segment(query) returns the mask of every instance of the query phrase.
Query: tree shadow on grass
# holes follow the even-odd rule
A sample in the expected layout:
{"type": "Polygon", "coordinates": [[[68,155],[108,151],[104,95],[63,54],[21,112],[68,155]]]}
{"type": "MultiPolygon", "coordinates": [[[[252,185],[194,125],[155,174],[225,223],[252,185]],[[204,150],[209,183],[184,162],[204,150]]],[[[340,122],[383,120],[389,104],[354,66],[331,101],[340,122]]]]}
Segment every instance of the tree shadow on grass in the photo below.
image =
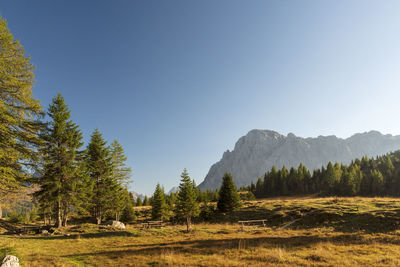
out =
{"type": "Polygon", "coordinates": [[[395,210],[377,210],[370,212],[365,212],[361,213],[351,212],[331,213],[323,211],[304,216],[298,223],[293,224],[290,228],[295,229],[310,229],[323,226],[328,227],[332,227],[336,232],[350,233],[358,231],[363,231],[369,233],[385,233],[392,232],[400,228],[400,208],[395,210]]]}
{"type": "Polygon", "coordinates": [[[364,212],[360,212],[356,209],[352,207],[328,206],[323,208],[301,207],[293,207],[287,208],[277,207],[273,209],[269,209],[262,207],[254,207],[242,209],[227,214],[217,213],[211,222],[227,222],[236,223],[240,220],[252,220],[267,219],[266,224],[267,227],[280,227],[294,220],[300,219],[286,228],[293,229],[309,229],[323,227],[332,227],[335,231],[349,233],[356,231],[364,231],[370,233],[388,233],[400,229],[400,209],[378,209],[364,212]]]}
{"type": "Polygon", "coordinates": [[[65,239],[65,240],[69,239],[90,238],[94,238],[115,237],[137,237],[141,236],[139,234],[135,234],[127,231],[114,231],[112,232],[88,233],[77,234],[63,235],[40,236],[21,236],[20,239],[29,239],[50,240],[61,240],[65,239]]]}
{"type": "MultiPolygon", "coordinates": [[[[200,255],[210,255],[214,254],[218,251],[228,249],[251,249],[259,247],[270,248],[283,247],[288,250],[303,247],[308,247],[314,244],[329,243],[344,246],[359,244],[370,244],[371,240],[365,240],[357,234],[341,234],[343,235],[329,236],[324,237],[304,235],[288,237],[262,237],[244,238],[196,240],[173,242],[168,242],[153,244],[137,244],[124,246],[124,249],[120,250],[104,251],[96,252],[65,255],[64,257],[79,258],[83,259],[89,256],[104,256],[113,259],[120,258],[126,256],[159,256],[169,251],[173,251],[179,253],[184,253],[200,255]]],[[[400,244],[400,240],[388,240],[377,236],[373,241],[384,243],[400,244]]]]}

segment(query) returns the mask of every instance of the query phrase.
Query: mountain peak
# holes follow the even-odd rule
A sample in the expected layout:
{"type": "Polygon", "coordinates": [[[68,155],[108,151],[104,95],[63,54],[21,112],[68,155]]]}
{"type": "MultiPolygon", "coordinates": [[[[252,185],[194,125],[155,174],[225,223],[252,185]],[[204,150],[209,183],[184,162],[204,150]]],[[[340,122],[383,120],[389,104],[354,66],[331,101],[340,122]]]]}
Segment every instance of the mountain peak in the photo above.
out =
{"type": "Polygon", "coordinates": [[[295,167],[302,163],[310,170],[315,169],[327,164],[329,161],[347,164],[352,160],[356,158],[360,158],[365,155],[371,157],[382,155],[395,150],[400,149],[400,136],[384,135],[377,131],[372,131],[355,134],[346,139],[339,138],[334,135],[303,138],[291,133],[285,136],[275,131],[255,129],[250,131],[236,142],[234,150],[225,152],[221,160],[213,165],[210,169],[205,179],[199,186],[202,189],[215,189],[219,187],[224,173],[229,171],[232,175],[237,186],[248,185],[255,181],[273,166],[280,168],[284,165],[288,168],[295,167]]]}

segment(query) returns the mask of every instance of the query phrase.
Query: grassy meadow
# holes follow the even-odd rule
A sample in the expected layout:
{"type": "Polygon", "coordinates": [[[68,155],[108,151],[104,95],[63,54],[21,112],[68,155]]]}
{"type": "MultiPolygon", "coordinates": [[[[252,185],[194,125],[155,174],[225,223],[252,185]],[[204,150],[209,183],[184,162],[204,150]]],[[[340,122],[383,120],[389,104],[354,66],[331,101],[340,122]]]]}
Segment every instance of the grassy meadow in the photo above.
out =
{"type": "MultiPolygon", "coordinates": [[[[292,198],[270,199],[245,202],[241,209],[233,213],[216,215],[211,222],[196,222],[192,233],[184,233],[185,225],[168,225],[161,229],[140,229],[140,223],[129,225],[125,232],[110,227],[87,224],[72,226],[63,229],[63,234],[50,236],[38,235],[0,235],[0,254],[10,253],[18,256],[23,266],[202,266],[370,266],[400,266],[400,199],[390,198],[292,198]],[[267,228],[253,227],[240,232],[239,219],[268,219],[267,228]],[[286,227],[281,227],[292,221],[296,221],[286,227]]],[[[141,207],[138,214],[146,214],[146,207],[141,207]]],[[[147,218],[139,217],[141,221],[147,218]]]]}

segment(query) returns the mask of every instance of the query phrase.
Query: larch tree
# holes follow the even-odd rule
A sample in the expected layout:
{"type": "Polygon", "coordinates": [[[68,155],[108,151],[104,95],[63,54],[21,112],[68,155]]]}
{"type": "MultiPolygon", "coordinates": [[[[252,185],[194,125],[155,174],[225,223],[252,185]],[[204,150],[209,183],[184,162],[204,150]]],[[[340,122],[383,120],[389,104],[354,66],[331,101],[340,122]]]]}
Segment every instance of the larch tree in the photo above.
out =
{"type": "Polygon", "coordinates": [[[113,195],[112,203],[114,207],[113,209],[115,213],[115,219],[118,221],[127,204],[129,204],[128,197],[129,197],[125,192],[130,181],[131,175],[131,168],[126,166],[127,157],[125,156],[124,151],[121,145],[115,139],[110,146],[111,174],[111,178],[116,185],[116,191],[113,195]]]}
{"type": "Polygon", "coordinates": [[[43,207],[52,208],[53,206],[56,210],[56,223],[58,227],[67,226],[68,215],[72,206],[77,204],[81,197],[79,193],[84,185],[83,178],[84,177],[81,164],[82,158],[82,152],[78,150],[82,147],[82,135],[77,125],[70,120],[70,111],[60,93],[53,100],[48,109],[48,116],[51,118],[41,136],[44,142],[41,152],[43,156],[43,169],[41,170],[42,176],[37,181],[41,189],[34,194],[43,207]]]}
{"type": "Polygon", "coordinates": [[[227,212],[232,211],[238,208],[241,204],[239,194],[238,196],[236,185],[235,185],[231,174],[229,173],[225,173],[223,179],[221,187],[219,193],[219,197],[217,205],[218,210],[222,212],[227,212]]]}
{"type": "Polygon", "coordinates": [[[26,55],[23,47],[17,39],[16,41],[7,26],[6,20],[0,16],[0,178],[0,199],[5,198],[12,198],[11,194],[14,194],[21,190],[23,182],[30,178],[39,159],[39,155],[36,149],[41,142],[38,135],[42,125],[38,120],[42,117],[41,108],[39,101],[34,99],[32,92],[32,88],[34,84],[34,67],[26,55]]]}
{"type": "Polygon", "coordinates": [[[198,204],[196,191],[192,182],[185,168],[181,176],[181,182],[179,188],[177,199],[175,207],[175,212],[178,217],[186,220],[187,230],[189,233],[191,230],[191,221],[192,217],[197,217],[200,212],[198,204]]]}
{"type": "Polygon", "coordinates": [[[132,176],[132,172],[131,168],[127,167],[126,164],[127,158],[122,147],[118,142],[117,140],[114,140],[111,145],[110,148],[112,170],[111,171],[112,178],[116,180],[120,185],[124,186],[128,184],[129,184],[131,176],[132,176]]]}

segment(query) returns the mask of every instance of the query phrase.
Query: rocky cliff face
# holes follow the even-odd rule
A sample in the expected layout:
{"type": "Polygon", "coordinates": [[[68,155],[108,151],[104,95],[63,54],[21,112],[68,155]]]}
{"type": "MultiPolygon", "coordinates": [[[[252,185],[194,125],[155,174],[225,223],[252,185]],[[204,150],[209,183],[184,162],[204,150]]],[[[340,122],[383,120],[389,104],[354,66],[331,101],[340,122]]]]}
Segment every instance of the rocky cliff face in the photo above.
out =
{"type": "Polygon", "coordinates": [[[375,156],[382,155],[395,150],[400,149],[400,136],[384,135],[376,131],[371,131],[366,133],[356,134],[346,139],[337,138],[336,136],[320,136],[316,138],[304,138],[298,137],[291,133],[285,136],[273,131],[265,130],[252,130],[247,135],[240,138],[237,142],[233,151],[226,151],[223,155],[222,159],[211,167],[205,179],[199,186],[202,190],[207,189],[215,189],[220,187],[223,175],[226,171],[231,173],[237,186],[248,185],[253,181],[254,182],[273,166],[280,168],[284,165],[288,168],[295,167],[302,163],[311,171],[322,166],[327,164],[329,161],[347,164],[352,160],[356,158],[360,158],[365,155],[370,157],[375,156]]]}

